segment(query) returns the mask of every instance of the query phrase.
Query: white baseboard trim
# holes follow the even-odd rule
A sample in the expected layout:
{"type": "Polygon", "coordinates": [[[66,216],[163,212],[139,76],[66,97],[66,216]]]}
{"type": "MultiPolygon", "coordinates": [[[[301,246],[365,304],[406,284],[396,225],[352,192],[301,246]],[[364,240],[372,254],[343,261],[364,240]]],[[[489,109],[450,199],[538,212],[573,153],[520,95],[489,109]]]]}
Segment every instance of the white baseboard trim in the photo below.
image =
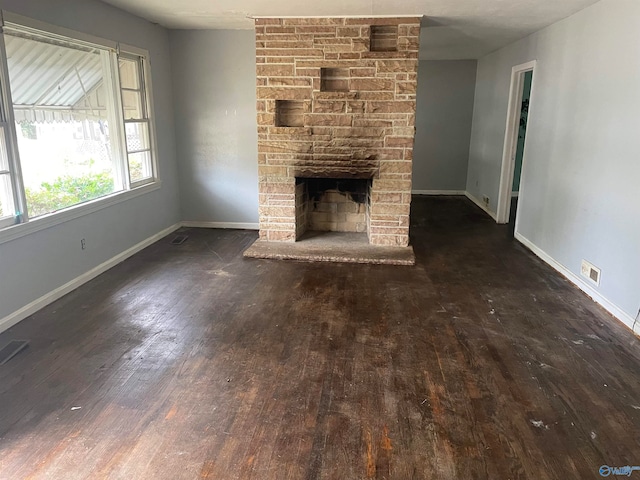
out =
{"type": "Polygon", "coordinates": [[[180,224],[184,227],[201,228],[235,229],[254,230],[259,230],[259,224],[257,223],[226,222],[217,222],[195,221],[184,221],[180,224]]]}
{"type": "Polygon", "coordinates": [[[497,222],[497,217],[496,213],[491,211],[479,200],[471,194],[468,192],[464,192],[464,195],[473,202],[480,208],[484,211],[493,219],[497,222]]]}
{"type": "Polygon", "coordinates": [[[515,238],[542,260],[553,268],[605,309],[615,318],[625,325],[635,333],[640,335],[640,325],[636,326],[635,332],[633,329],[634,323],[634,319],[628,314],[603,296],[589,284],[585,282],[577,275],[551,257],[551,256],[534,244],[521,234],[516,231],[515,238]]]}
{"type": "Polygon", "coordinates": [[[449,196],[465,195],[465,190],[412,190],[412,194],[417,195],[451,195],[449,196]]]}
{"type": "Polygon", "coordinates": [[[5,317],[0,320],[0,333],[10,328],[22,320],[101,274],[145,248],[178,229],[182,225],[179,223],[169,227],[146,239],[77,277],[63,285],[44,295],[5,317]]]}

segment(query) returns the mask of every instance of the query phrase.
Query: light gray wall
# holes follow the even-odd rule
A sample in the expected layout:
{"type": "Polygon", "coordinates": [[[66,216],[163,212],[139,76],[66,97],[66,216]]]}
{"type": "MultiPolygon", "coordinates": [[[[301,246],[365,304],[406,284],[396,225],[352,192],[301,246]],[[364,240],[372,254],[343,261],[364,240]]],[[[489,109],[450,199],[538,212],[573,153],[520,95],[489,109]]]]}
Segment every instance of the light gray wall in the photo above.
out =
{"type": "Polygon", "coordinates": [[[640,67],[640,3],[635,0],[604,0],[589,8],[480,60],[478,70],[467,190],[477,198],[487,194],[491,198],[490,208],[495,212],[500,172],[511,70],[512,66],[536,59],[538,63],[534,75],[519,204],[519,233],[573,273],[579,275],[581,259],[586,259],[602,269],[600,294],[634,319],[640,305],[640,165],[639,157],[640,67]]]}
{"type": "Polygon", "coordinates": [[[170,32],[172,58],[177,150],[180,172],[182,219],[188,221],[258,223],[258,211],[256,100],[255,73],[255,32],[243,30],[179,30],[170,32]]]}
{"type": "Polygon", "coordinates": [[[477,60],[457,60],[455,61],[420,61],[418,81],[416,121],[416,133],[413,164],[413,190],[441,190],[464,191],[466,187],[467,172],[474,101],[477,60]]]}
{"type": "Polygon", "coordinates": [[[161,189],[54,227],[43,230],[0,245],[0,321],[8,315],[147,238],[179,221],[179,198],[177,190],[173,114],[168,34],[166,30],[96,0],[0,0],[0,8],[41,21],[147,49],[150,53],[158,145],[159,170],[162,181],[161,189]],[[83,252],[80,247],[80,238],[85,238],[87,247],[83,252]]]}

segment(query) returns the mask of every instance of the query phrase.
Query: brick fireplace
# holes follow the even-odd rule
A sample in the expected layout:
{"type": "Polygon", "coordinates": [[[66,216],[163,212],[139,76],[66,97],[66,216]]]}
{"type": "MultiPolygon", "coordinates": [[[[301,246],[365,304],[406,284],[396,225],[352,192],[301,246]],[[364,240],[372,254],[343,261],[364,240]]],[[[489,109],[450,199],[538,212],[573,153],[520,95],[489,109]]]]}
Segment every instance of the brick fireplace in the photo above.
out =
{"type": "Polygon", "coordinates": [[[256,18],[256,47],[260,238],[269,241],[297,241],[307,230],[354,232],[366,233],[370,244],[384,246],[408,246],[412,159],[414,135],[420,18],[256,18]]]}

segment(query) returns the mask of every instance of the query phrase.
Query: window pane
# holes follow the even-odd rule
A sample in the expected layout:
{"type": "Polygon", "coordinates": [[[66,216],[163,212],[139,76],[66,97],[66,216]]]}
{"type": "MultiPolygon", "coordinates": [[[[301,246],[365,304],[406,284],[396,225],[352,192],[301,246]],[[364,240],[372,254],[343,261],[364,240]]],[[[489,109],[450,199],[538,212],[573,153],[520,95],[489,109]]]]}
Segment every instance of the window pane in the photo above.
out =
{"type": "Polygon", "coordinates": [[[8,67],[25,193],[30,217],[36,217],[109,194],[122,188],[115,180],[114,156],[111,148],[108,119],[114,115],[103,79],[108,75],[103,69],[102,57],[106,52],[61,41],[21,35],[5,34],[8,67]]]}
{"type": "Polygon", "coordinates": [[[124,115],[125,120],[133,119],[143,119],[144,117],[142,106],[142,97],[140,92],[123,90],[122,92],[124,115]]]}
{"type": "Polygon", "coordinates": [[[9,171],[9,165],[7,153],[6,142],[6,131],[4,127],[0,127],[0,171],[9,171]]]}
{"type": "Polygon", "coordinates": [[[129,152],[133,152],[150,149],[148,130],[148,122],[132,122],[125,124],[126,133],[127,151],[129,152]]]}
{"type": "Polygon", "coordinates": [[[0,218],[15,215],[14,203],[12,193],[10,177],[8,174],[0,174],[0,218]]]}
{"type": "Polygon", "coordinates": [[[120,82],[122,88],[133,89],[140,90],[139,62],[137,61],[125,58],[119,58],[120,74],[120,82]]]}
{"type": "MultiPolygon", "coordinates": [[[[8,173],[0,173],[0,218],[14,215],[15,213],[14,202],[12,190],[11,178],[8,173]]],[[[6,148],[6,133],[5,128],[0,127],[0,172],[7,172],[9,169],[8,158],[6,148]]]]}
{"type": "Polygon", "coordinates": [[[133,183],[150,178],[152,177],[151,162],[151,156],[149,151],[141,152],[130,154],[128,155],[129,165],[130,181],[133,183]]]}

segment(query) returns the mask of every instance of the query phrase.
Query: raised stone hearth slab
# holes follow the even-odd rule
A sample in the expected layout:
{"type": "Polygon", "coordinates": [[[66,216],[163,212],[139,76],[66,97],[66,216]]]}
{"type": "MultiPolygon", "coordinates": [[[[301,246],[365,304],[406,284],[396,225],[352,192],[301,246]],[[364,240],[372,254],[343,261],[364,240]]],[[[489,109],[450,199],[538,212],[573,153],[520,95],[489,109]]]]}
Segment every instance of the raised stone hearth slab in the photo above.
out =
{"type": "Polygon", "coordinates": [[[366,234],[334,232],[308,232],[298,242],[275,242],[259,239],[244,252],[244,257],[283,260],[294,260],[310,262],[322,261],[327,262],[360,263],[372,264],[415,265],[415,256],[412,246],[400,247],[372,246],[368,242],[366,234]]]}

